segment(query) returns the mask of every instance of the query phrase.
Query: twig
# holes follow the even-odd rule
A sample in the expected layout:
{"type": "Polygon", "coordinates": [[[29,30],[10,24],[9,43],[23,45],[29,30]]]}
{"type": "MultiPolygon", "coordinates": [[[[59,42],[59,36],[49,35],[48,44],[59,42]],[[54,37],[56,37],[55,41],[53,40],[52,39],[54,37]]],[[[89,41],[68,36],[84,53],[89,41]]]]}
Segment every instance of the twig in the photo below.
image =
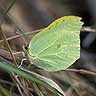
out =
{"type": "MultiPolygon", "coordinates": [[[[84,69],[66,69],[65,71],[75,72],[78,73],[76,72],[80,73],[87,74],[91,75],[96,76],[96,72],[94,72],[84,69]]],[[[20,69],[25,71],[26,72],[31,73],[29,70],[25,69],[22,67],[20,67],[20,69]]]]}
{"type": "Polygon", "coordinates": [[[4,84],[3,83],[5,84],[12,85],[16,86],[15,85],[15,84],[11,82],[6,80],[0,79],[0,83],[4,84]]]}
{"type": "Polygon", "coordinates": [[[38,84],[34,83],[33,82],[33,86],[35,90],[38,95],[39,96],[44,96],[44,95],[41,91],[38,86],[38,84]]]}
{"type": "MultiPolygon", "coordinates": [[[[2,49],[0,49],[0,56],[5,58],[9,60],[12,60],[12,57],[10,56],[10,52],[6,50],[2,49]]],[[[23,52],[21,51],[17,52],[13,52],[12,54],[15,56],[16,60],[22,60],[20,59],[24,58],[23,52]]]]}
{"type": "MultiPolygon", "coordinates": [[[[27,32],[26,34],[26,32],[23,34],[13,36],[6,39],[6,40],[10,40],[14,39],[19,38],[22,36],[29,35],[35,33],[36,33],[42,30],[43,29],[39,29],[31,32],[27,32]]],[[[0,40],[0,43],[3,43],[4,41],[5,40],[0,40]]]]}
{"type": "Polygon", "coordinates": [[[96,29],[94,29],[90,27],[83,27],[82,26],[81,31],[90,32],[96,32],[96,29]]]}
{"type": "Polygon", "coordinates": [[[66,71],[76,72],[85,74],[89,74],[95,76],[96,76],[96,72],[91,71],[83,69],[66,69],[66,71]]]}
{"type": "Polygon", "coordinates": [[[12,60],[12,57],[10,56],[10,52],[6,50],[2,49],[0,49],[0,56],[5,57],[7,59],[12,60]]]}
{"type": "MultiPolygon", "coordinates": [[[[20,79],[19,81],[20,77],[19,79],[13,72],[12,75],[13,77],[14,75],[13,79],[15,82],[20,94],[22,95],[20,96],[24,96],[23,93],[27,94],[25,95],[28,96],[29,96],[24,85],[23,86],[20,79]],[[23,90],[24,92],[22,92],[23,90]],[[26,91],[24,91],[24,90],[25,90],[26,91]]],[[[11,62],[11,64],[12,64],[12,63],[11,62]]]]}

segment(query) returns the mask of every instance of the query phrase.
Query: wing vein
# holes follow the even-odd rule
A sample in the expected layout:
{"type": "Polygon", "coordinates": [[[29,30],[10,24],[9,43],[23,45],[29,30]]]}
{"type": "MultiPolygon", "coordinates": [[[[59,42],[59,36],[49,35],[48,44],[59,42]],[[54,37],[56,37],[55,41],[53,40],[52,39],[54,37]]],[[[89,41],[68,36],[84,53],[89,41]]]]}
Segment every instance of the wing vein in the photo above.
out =
{"type": "Polygon", "coordinates": [[[37,59],[42,60],[50,63],[48,64],[54,67],[54,63],[55,65],[59,63],[52,61],[45,59],[39,58],[37,59]]]}

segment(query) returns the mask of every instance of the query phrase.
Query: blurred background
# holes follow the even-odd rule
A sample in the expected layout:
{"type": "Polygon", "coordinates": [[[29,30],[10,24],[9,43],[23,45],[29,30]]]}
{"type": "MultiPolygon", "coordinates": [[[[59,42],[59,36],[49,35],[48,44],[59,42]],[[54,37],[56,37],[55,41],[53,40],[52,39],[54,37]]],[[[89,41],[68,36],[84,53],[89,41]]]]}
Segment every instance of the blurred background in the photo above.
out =
{"type": "MultiPolygon", "coordinates": [[[[45,27],[51,23],[51,22],[60,17],[68,15],[73,15],[82,17],[82,21],[84,21],[84,25],[82,26],[86,29],[82,30],[81,31],[80,35],[81,45],[81,51],[80,58],[69,68],[80,69],[84,69],[88,70],[92,72],[96,72],[96,32],[95,34],[96,28],[96,0],[0,0],[0,24],[2,27],[2,28],[6,34],[7,38],[11,39],[9,40],[8,40],[13,52],[19,52],[23,50],[22,47],[24,45],[29,42],[32,37],[36,32],[32,32],[35,30],[37,30],[45,27]],[[17,37],[16,36],[24,34],[26,34],[29,33],[31,34],[17,37]]],[[[51,73],[45,72],[40,71],[39,73],[50,78],[51,78],[59,84],[63,90],[67,90],[66,92],[67,96],[96,96],[96,91],[95,93],[96,87],[96,75],[93,75],[76,72],[61,71],[56,73],[51,73]],[[74,82],[74,86],[77,88],[79,88],[80,95],[77,95],[73,87],[69,87],[71,86],[64,78],[64,77],[66,74],[70,80],[71,78],[74,82]],[[66,88],[64,87],[67,86],[66,88]]],[[[0,55],[10,61],[12,61],[12,59],[9,52],[8,53],[8,49],[5,44],[1,33],[0,31],[0,55]]],[[[7,75],[3,73],[5,75],[0,75],[0,83],[2,84],[1,80],[6,80],[7,77],[10,78],[9,75],[7,75]],[[7,76],[6,78],[3,76],[7,76]]],[[[19,55],[20,59],[22,58],[19,55]]],[[[52,96],[56,96],[54,95],[52,94],[52,96]]]]}

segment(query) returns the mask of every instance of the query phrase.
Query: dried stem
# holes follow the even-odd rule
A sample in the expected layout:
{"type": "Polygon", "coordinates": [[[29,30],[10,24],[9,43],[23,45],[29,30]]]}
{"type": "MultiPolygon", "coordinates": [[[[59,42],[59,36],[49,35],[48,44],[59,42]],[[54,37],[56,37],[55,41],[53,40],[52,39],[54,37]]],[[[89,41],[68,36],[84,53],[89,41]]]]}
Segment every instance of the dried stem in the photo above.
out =
{"type": "MultiPolygon", "coordinates": [[[[7,38],[6,39],[6,40],[10,40],[20,38],[23,36],[28,35],[35,33],[36,33],[42,30],[43,29],[39,29],[31,32],[27,32],[26,34],[26,32],[23,34],[17,35],[7,38]]],[[[5,40],[0,40],[0,43],[3,43],[4,41],[5,40]]]]}
{"type": "Polygon", "coordinates": [[[91,75],[96,76],[96,72],[88,71],[90,70],[80,69],[66,69],[66,71],[76,72],[80,73],[87,74],[91,75]]]}
{"type": "Polygon", "coordinates": [[[12,53],[11,47],[10,46],[7,40],[6,41],[6,36],[4,32],[1,27],[1,24],[0,26],[0,30],[4,39],[5,42],[7,46],[9,51],[14,63],[15,63],[16,67],[17,65],[17,63],[15,58],[13,54],[12,53]]]}

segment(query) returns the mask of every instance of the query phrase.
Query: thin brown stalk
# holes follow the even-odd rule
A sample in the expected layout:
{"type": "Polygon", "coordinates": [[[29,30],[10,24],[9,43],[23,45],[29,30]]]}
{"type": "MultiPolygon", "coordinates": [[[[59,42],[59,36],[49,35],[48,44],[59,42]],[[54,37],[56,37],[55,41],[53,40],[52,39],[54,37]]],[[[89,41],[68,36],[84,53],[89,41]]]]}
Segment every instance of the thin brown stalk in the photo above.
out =
{"type": "MultiPolygon", "coordinates": [[[[91,71],[83,69],[67,69],[64,71],[67,71],[79,73],[87,74],[91,75],[96,76],[96,72],[91,71]]],[[[28,70],[21,67],[20,68],[20,69],[28,73],[32,74],[32,72],[28,70]]]]}
{"type": "Polygon", "coordinates": [[[9,51],[14,63],[15,63],[16,67],[17,65],[17,63],[15,58],[13,54],[12,53],[11,47],[10,46],[7,40],[5,39],[7,38],[4,31],[2,29],[0,24],[0,32],[1,32],[5,42],[7,46],[9,51]]]}
{"type": "Polygon", "coordinates": [[[91,71],[83,69],[66,69],[66,71],[75,72],[86,74],[87,74],[91,75],[96,76],[96,72],[91,71]]]}
{"type": "MultiPolygon", "coordinates": [[[[6,40],[10,40],[20,38],[23,36],[24,36],[36,33],[42,30],[43,29],[39,29],[31,32],[27,32],[26,34],[26,32],[23,34],[16,35],[8,38],[6,38],[6,40]]],[[[0,40],[0,43],[3,43],[4,41],[5,40],[0,40]]]]}

